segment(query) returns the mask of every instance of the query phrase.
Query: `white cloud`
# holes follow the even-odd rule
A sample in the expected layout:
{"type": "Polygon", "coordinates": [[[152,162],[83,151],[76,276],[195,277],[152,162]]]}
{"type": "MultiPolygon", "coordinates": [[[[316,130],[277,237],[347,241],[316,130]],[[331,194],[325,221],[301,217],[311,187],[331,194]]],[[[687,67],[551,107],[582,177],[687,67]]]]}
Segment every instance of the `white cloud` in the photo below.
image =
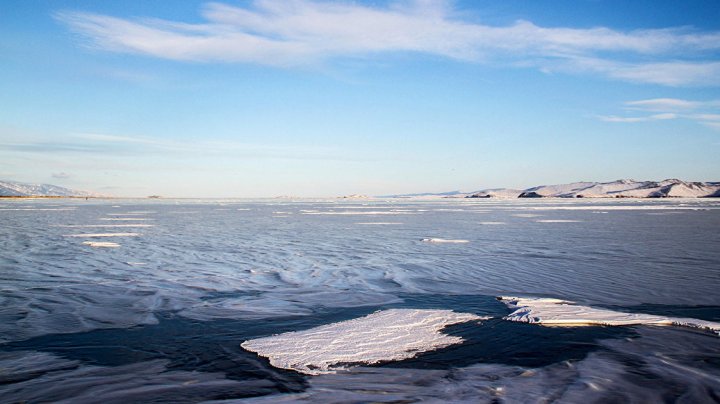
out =
{"type": "Polygon", "coordinates": [[[601,121],[626,123],[656,121],[660,120],[681,119],[690,120],[714,129],[720,129],[720,100],[699,101],[670,98],[656,98],[654,99],[639,100],[624,102],[625,109],[632,111],[656,112],[655,114],[643,116],[635,116],[625,117],[612,115],[610,116],[598,116],[601,121]]]}
{"type": "Polygon", "coordinates": [[[625,105],[630,109],[635,109],[649,111],[687,110],[691,110],[697,108],[701,103],[686,100],[670,98],[656,98],[658,99],[653,99],[633,101],[626,102],[625,105]]]}
{"type": "Polygon", "coordinates": [[[648,116],[640,117],[631,117],[609,116],[600,116],[600,119],[607,122],[644,122],[648,121],[669,120],[678,118],[677,114],[669,113],[664,113],[662,114],[657,114],[648,116]]]}
{"type": "Polygon", "coordinates": [[[132,136],[125,136],[102,134],[83,133],[64,136],[60,139],[55,136],[25,136],[21,138],[9,136],[5,139],[0,139],[0,149],[14,154],[61,155],[68,157],[84,155],[115,157],[154,156],[161,158],[171,158],[180,159],[193,158],[199,155],[212,156],[220,160],[230,158],[304,160],[364,160],[368,159],[348,157],[347,152],[331,146],[313,145],[248,143],[229,140],[180,140],[132,136]]]}
{"type": "Polygon", "coordinates": [[[138,54],[183,61],[246,63],[276,66],[295,66],[319,63],[337,57],[362,57],[387,52],[417,52],[468,61],[533,66],[548,71],[590,72],[617,79],[674,86],[689,85],[720,85],[720,64],[713,53],[720,50],[720,32],[700,32],[684,28],[620,31],[602,27],[586,29],[541,27],[524,20],[508,26],[492,26],[464,20],[457,16],[450,1],[409,0],[396,1],[385,7],[370,7],[353,3],[303,0],[254,0],[246,8],[216,3],[206,4],[202,12],[205,22],[193,24],[154,19],[123,19],[105,15],[77,12],[62,12],[56,16],[75,31],[86,37],[91,45],[105,50],[138,54]]]}

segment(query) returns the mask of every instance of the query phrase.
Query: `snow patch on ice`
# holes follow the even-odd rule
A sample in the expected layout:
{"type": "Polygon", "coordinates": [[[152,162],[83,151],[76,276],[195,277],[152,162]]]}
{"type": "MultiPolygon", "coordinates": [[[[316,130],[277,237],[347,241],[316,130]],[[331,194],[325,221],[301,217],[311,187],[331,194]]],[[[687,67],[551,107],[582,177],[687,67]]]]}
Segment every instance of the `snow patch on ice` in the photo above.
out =
{"type": "Polygon", "coordinates": [[[321,212],[302,212],[302,214],[307,215],[409,215],[416,214],[415,212],[395,211],[325,211],[321,212]]]}
{"type": "Polygon", "coordinates": [[[463,342],[461,337],[443,334],[440,330],[449,325],[486,319],[470,313],[458,313],[448,310],[391,309],[377,312],[361,318],[330,324],[303,331],[292,332],[245,341],[240,345],[245,349],[268,358],[273,366],[297,371],[302,373],[316,375],[347,369],[349,364],[373,364],[381,362],[402,360],[411,358],[420,353],[435,350],[463,342]]]}
{"type": "Polygon", "coordinates": [[[539,324],[547,326],[572,326],[595,325],[621,326],[630,325],[681,326],[712,330],[720,335],[720,323],[690,318],[681,318],[639,313],[630,313],[579,305],[574,302],[550,298],[528,298],[503,296],[498,298],[514,311],[503,319],[507,320],[539,324]]]}
{"type": "Polygon", "coordinates": [[[110,237],[132,237],[139,236],[141,233],[126,232],[128,233],[92,233],[74,234],[64,235],[64,237],[74,237],[87,238],[110,237]]]}
{"type": "Polygon", "coordinates": [[[144,228],[149,227],[154,227],[154,225],[146,224],[141,224],[104,224],[82,225],[58,225],[53,227],[76,228],[136,228],[140,227],[144,228]]]}
{"type": "Polygon", "coordinates": [[[536,220],[537,223],[576,223],[583,222],[579,220],[559,219],[545,219],[541,220],[536,220]]]}
{"type": "Polygon", "coordinates": [[[115,248],[120,247],[120,244],[112,242],[102,242],[86,241],[81,244],[87,245],[92,247],[107,248],[115,248]]]}
{"type": "Polygon", "coordinates": [[[153,220],[155,219],[141,218],[102,218],[99,220],[108,221],[140,221],[153,220]]]}
{"type": "Polygon", "coordinates": [[[421,239],[422,242],[433,243],[469,243],[469,240],[459,239],[453,239],[433,238],[425,238],[421,239]]]}
{"type": "Polygon", "coordinates": [[[358,223],[354,223],[357,225],[399,225],[403,223],[398,222],[360,222],[358,223]]]}

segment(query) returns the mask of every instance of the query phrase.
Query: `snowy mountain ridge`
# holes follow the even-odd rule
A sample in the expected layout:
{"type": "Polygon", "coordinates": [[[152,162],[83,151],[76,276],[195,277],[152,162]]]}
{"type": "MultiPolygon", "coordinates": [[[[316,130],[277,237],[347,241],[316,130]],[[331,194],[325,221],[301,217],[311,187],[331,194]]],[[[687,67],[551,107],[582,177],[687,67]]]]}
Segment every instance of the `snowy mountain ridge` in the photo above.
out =
{"type": "Polygon", "coordinates": [[[54,185],[48,184],[33,184],[0,180],[0,196],[5,197],[29,197],[33,196],[48,197],[98,197],[100,195],[89,192],[75,190],[54,185]]]}
{"type": "Polygon", "coordinates": [[[669,197],[686,198],[709,197],[720,197],[720,182],[693,182],[676,179],[668,179],[661,181],[636,181],[629,178],[608,182],[578,182],[566,184],[542,185],[529,188],[523,190],[503,188],[486,189],[468,193],[455,192],[451,193],[399,195],[394,197],[413,197],[472,198],[497,198],[501,199],[524,198],[665,198],[669,197]]]}

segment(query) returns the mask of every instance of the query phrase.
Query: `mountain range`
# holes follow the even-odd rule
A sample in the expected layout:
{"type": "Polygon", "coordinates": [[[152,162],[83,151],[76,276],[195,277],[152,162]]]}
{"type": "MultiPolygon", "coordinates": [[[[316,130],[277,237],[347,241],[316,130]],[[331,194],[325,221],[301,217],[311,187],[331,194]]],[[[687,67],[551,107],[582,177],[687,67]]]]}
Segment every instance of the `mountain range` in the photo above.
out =
{"type": "Polygon", "coordinates": [[[98,197],[100,195],[89,192],[75,190],[54,185],[48,184],[31,184],[12,181],[6,181],[0,180],[0,197],[98,197]]]}
{"type": "MultiPolygon", "coordinates": [[[[626,179],[609,182],[579,182],[555,185],[542,185],[524,189],[495,188],[466,193],[458,191],[439,193],[422,193],[380,196],[383,198],[414,198],[418,199],[435,198],[588,198],[661,198],[676,197],[681,198],[720,197],[720,182],[692,182],[675,179],[668,179],[661,181],[638,181],[626,179]]],[[[80,191],[49,184],[31,184],[12,181],[0,181],[0,197],[98,197],[103,196],[90,192],[80,191]]],[[[349,197],[358,198],[357,194],[349,197]]]]}
{"type": "Polygon", "coordinates": [[[663,198],[672,197],[685,198],[708,197],[720,197],[720,182],[692,182],[675,179],[668,179],[661,181],[637,181],[629,179],[625,179],[609,182],[582,182],[554,185],[541,185],[521,190],[504,188],[488,189],[466,193],[455,191],[450,193],[394,195],[389,197],[406,198],[440,197],[445,198],[596,198],[663,198]]]}

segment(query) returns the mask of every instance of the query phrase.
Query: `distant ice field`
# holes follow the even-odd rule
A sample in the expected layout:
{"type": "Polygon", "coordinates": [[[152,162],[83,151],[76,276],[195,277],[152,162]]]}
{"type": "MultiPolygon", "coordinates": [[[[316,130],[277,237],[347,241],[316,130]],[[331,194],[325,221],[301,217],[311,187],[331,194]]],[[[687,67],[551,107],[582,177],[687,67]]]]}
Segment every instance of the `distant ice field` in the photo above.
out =
{"type": "MultiPolygon", "coordinates": [[[[712,199],[618,200],[439,200],[435,201],[233,200],[51,200],[3,200],[0,218],[0,370],[0,396],[12,401],[56,401],[91,402],[100,399],[188,402],[243,398],[271,402],[279,400],[316,402],[339,396],[349,401],[430,400],[468,402],[546,397],[572,403],[582,396],[606,400],[651,401],[668,397],[708,403],[720,395],[720,336],[700,329],[655,326],[637,321],[630,325],[574,327],[578,321],[563,318],[569,327],[544,327],[541,320],[522,323],[507,320],[512,310],[495,297],[553,298],[574,302],[581,314],[616,312],[720,322],[720,201],[712,199]],[[268,358],[289,361],[305,359],[264,347],[266,357],[242,348],[240,344],[290,332],[315,338],[327,330],[350,330],[337,354],[322,352],[339,372],[312,376],[274,366],[268,358]],[[373,325],[385,335],[403,342],[403,331],[424,323],[426,318],[448,325],[409,342],[384,358],[366,338],[354,343],[350,324],[373,325]],[[451,317],[488,319],[480,321],[449,321],[451,317]],[[341,360],[352,357],[351,366],[341,360]]],[[[287,364],[286,369],[312,369],[313,363],[287,364]]]]}

